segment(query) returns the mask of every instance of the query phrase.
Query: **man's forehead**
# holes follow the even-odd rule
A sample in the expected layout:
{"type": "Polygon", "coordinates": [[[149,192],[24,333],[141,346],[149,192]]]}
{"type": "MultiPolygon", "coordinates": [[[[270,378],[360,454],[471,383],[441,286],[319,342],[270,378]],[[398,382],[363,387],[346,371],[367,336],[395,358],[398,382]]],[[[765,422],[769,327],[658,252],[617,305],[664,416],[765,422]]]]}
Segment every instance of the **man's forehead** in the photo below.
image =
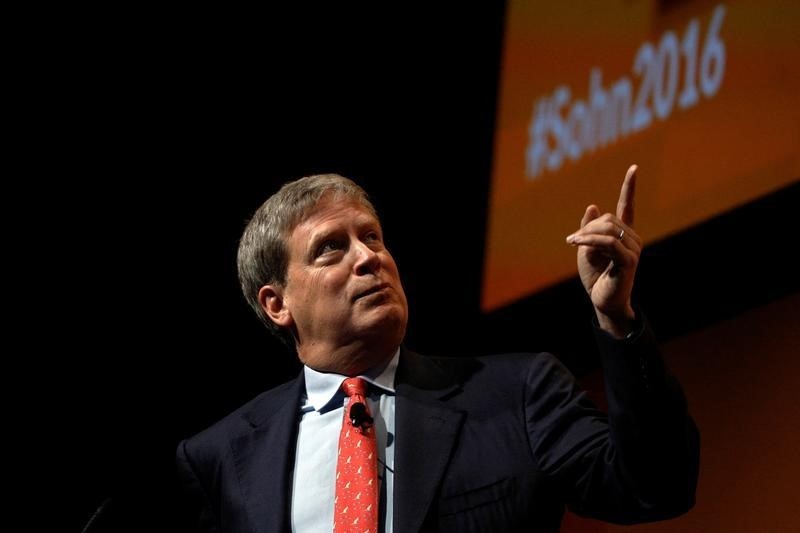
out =
{"type": "Polygon", "coordinates": [[[347,210],[348,214],[344,221],[354,221],[360,224],[374,224],[380,227],[380,222],[370,208],[361,203],[358,199],[347,197],[333,197],[326,195],[306,211],[294,227],[288,233],[293,234],[298,230],[312,234],[321,231],[326,231],[328,227],[342,221],[340,215],[347,210]],[[355,215],[352,210],[356,211],[355,215]]]}

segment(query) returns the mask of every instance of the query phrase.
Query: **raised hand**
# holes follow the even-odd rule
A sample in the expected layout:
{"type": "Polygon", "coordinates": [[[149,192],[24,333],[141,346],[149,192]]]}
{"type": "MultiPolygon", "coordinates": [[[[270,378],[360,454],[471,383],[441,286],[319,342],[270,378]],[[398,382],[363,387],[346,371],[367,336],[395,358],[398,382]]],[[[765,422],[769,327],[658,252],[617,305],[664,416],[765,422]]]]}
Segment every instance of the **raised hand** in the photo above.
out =
{"type": "Polygon", "coordinates": [[[635,274],[642,248],[642,240],[633,229],[634,209],[634,200],[637,166],[632,164],[626,174],[621,190],[616,212],[603,214],[595,204],[588,206],[581,221],[579,230],[567,237],[567,242],[578,248],[577,261],[580,278],[593,303],[600,327],[616,337],[623,337],[631,331],[635,317],[631,302],[631,296],[635,274]]]}

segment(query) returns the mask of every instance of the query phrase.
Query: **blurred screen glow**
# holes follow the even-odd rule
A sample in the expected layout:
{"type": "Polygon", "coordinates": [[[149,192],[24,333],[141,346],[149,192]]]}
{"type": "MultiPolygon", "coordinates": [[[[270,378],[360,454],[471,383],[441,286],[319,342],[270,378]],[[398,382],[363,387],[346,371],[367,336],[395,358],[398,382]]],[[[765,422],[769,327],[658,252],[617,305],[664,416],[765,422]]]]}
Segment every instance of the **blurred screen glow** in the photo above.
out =
{"type": "Polygon", "coordinates": [[[635,228],[648,244],[799,180],[800,164],[800,2],[789,0],[726,2],[673,1],[534,2],[527,0],[509,0],[501,72],[481,307],[488,312],[576,275],[575,252],[564,239],[577,228],[586,206],[594,202],[603,211],[614,211],[625,171],[631,163],[639,164],[635,228]]]}

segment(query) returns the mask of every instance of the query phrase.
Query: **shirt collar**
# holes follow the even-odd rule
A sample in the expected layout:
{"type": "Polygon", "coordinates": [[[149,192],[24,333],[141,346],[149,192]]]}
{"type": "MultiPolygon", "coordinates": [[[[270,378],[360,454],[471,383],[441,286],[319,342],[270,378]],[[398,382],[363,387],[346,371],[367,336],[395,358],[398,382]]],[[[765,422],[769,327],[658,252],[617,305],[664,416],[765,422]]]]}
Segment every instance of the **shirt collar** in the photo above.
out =
{"type": "MultiPolygon", "coordinates": [[[[332,373],[319,372],[307,366],[303,366],[306,392],[301,408],[302,412],[321,411],[331,407],[332,402],[340,391],[342,382],[349,376],[332,373]]],[[[384,391],[391,394],[395,394],[394,383],[399,357],[400,349],[398,348],[392,358],[387,364],[370,369],[358,376],[384,391]]]]}

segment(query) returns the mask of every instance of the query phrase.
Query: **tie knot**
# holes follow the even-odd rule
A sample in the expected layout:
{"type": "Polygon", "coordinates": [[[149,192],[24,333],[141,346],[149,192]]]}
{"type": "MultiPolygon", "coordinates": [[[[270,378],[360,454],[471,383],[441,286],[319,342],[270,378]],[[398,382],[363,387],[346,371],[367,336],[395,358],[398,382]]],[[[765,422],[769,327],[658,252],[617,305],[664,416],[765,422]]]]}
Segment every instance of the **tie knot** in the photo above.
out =
{"type": "Polygon", "coordinates": [[[345,379],[342,385],[342,389],[347,396],[351,397],[354,395],[366,396],[367,382],[361,378],[357,377],[345,379]]]}

